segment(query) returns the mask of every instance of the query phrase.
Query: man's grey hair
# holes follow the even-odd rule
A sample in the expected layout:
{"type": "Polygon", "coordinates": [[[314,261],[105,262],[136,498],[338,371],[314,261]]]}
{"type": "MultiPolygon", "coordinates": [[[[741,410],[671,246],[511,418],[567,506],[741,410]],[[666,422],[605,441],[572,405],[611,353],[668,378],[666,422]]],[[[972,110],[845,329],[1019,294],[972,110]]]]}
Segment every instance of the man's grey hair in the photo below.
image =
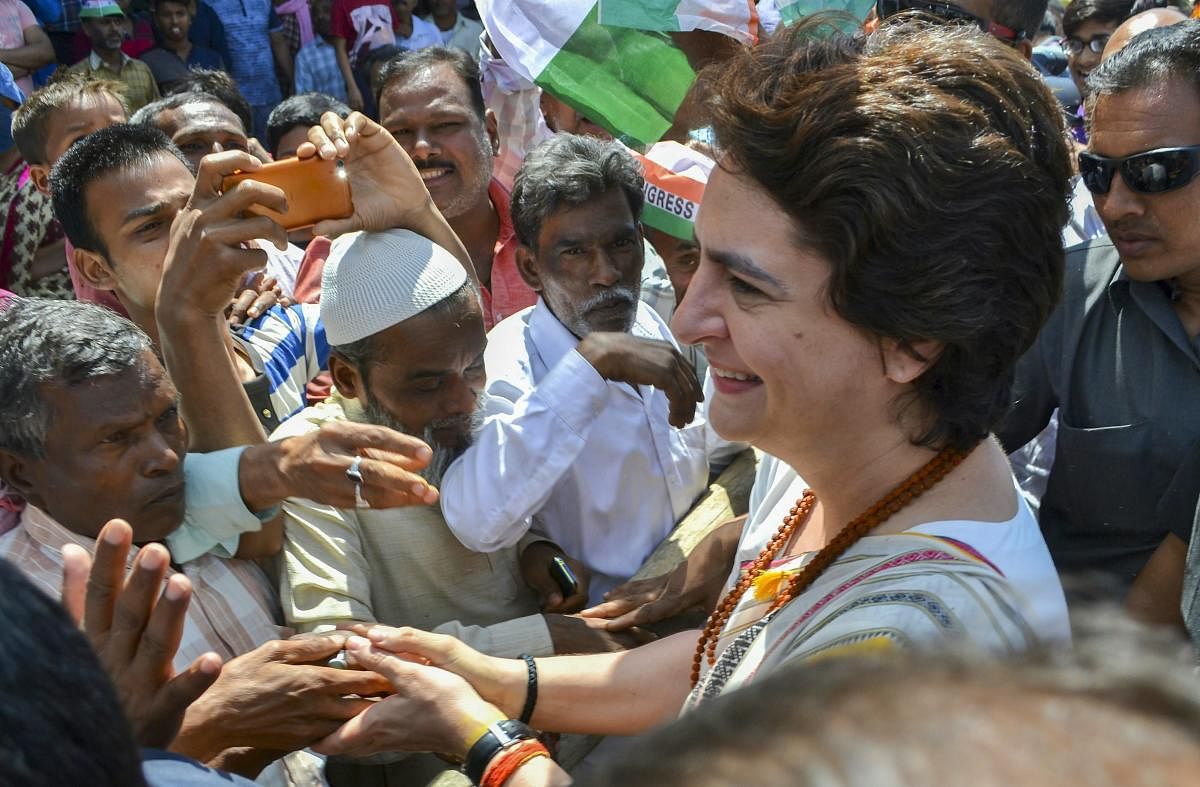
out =
{"type": "Polygon", "coordinates": [[[1189,20],[1166,27],[1151,29],[1134,36],[1126,46],[1102,62],[1089,76],[1087,81],[1090,93],[1087,115],[1090,123],[1094,102],[1097,97],[1158,85],[1169,79],[1183,79],[1190,83],[1200,97],[1200,20],[1189,20]]]}
{"type": "Polygon", "coordinates": [[[621,188],[635,220],[640,219],[644,202],[644,179],[640,165],[623,146],[614,141],[604,142],[592,137],[569,134],[558,134],[536,147],[529,153],[515,179],[511,200],[511,212],[514,229],[519,241],[527,247],[535,247],[540,229],[547,218],[562,206],[577,206],[614,188],[621,188]]]}
{"type": "Polygon", "coordinates": [[[38,458],[44,457],[51,416],[50,408],[44,397],[44,385],[55,384],[72,387],[100,377],[122,373],[141,365],[144,352],[154,348],[148,336],[132,322],[101,306],[75,301],[30,298],[11,300],[7,308],[0,308],[0,449],[38,458]]]}

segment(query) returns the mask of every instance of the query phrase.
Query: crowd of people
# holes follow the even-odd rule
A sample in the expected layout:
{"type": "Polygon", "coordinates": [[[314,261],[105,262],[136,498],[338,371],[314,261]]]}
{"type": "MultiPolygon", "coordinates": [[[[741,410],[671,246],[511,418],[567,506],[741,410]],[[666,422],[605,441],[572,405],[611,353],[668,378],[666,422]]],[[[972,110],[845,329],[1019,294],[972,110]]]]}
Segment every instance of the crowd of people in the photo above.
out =
{"type": "Polygon", "coordinates": [[[930,784],[962,782],[961,751],[977,752],[972,783],[1188,784],[1200,766],[1200,416],[1185,404],[1200,385],[1200,116],[1200,22],[1188,7],[1122,0],[877,0],[864,19],[825,10],[799,18],[790,0],[751,3],[743,40],[700,22],[746,4],[708,0],[680,31],[630,7],[591,19],[593,37],[618,24],[687,59],[693,78],[662,141],[642,145],[620,119],[500,54],[551,43],[518,39],[493,1],[184,0],[5,3],[10,10],[0,62],[4,231],[0,262],[0,594],[0,784],[267,785],[930,784]],[[271,161],[336,173],[312,188],[319,210],[348,187],[349,207],[297,228],[286,217],[305,197],[270,184],[271,161]]]}

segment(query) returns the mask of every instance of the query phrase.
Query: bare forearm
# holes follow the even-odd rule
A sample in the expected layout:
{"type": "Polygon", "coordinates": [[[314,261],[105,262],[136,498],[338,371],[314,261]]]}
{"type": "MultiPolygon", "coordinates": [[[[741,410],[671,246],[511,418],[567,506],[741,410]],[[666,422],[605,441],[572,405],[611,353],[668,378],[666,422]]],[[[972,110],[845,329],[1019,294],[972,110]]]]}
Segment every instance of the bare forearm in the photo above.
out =
{"type": "Polygon", "coordinates": [[[173,316],[159,316],[160,345],[168,371],[180,394],[181,411],[189,430],[190,450],[203,452],[264,442],[266,435],[252,408],[226,344],[224,333],[228,331],[222,316],[205,316],[187,317],[173,316]]]}
{"type": "Polygon", "coordinates": [[[335,55],[339,69],[348,91],[356,85],[351,66],[349,60],[344,39],[336,39],[335,44],[335,55]]]}
{"type": "Polygon", "coordinates": [[[52,48],[47,38],[45,45],[27,45],[17,48],[0,50],[0,61],[11,67],[15,67],[29,71],[33,71],[52,62],[54,57],[52,48]]]}
{"type": "Polygon", "coordinates": [[[431,240],[451,253],[463,266],[475,287],[479,287],[478,276],[473,263],[462,242],[430,198],[426,209],[406,219],[404,228],[408,229],[431,240]]]}
{"type": "MultiPolygon", "coordinates": [[[[532,721],[534,727],[555,732],[608,735],[632,735],[642,733],[677,716],[690,690],[690,666],[698,634],[694,631],[686,631],[632,650],[619,653],[555,657],[538,659],[538,697],[532,721]]],[[[496,704],[514,719],[520,714],[525,701],[526,669],[524,662],[512,661],[506,668],[504,681],[506,697],[496,704]]]]}

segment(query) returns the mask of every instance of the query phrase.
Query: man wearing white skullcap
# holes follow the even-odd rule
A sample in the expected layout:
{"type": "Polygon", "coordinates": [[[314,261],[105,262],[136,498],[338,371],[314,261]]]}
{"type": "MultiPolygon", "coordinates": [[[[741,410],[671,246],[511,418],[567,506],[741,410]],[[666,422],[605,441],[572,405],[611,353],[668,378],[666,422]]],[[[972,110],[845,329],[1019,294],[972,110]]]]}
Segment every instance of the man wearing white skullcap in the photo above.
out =
{"type": "MultiPolygon", "coordinates": [[[[485,381],[483,357],[486,342],[479,300],[461,265],[448,251],[407,229],[375,233],[354,233],[335,239],[324,269],[320,310],[331,347],[330,370],[336,390],[326,402],[306,409],[279,427],[272,439],[308,432],[331,420],[344,419],[381,425],[422,437],[435,452],[423,475],[436,486],[446,465],[470,444],[485,381]]],[[[541,553],[549,545],[533,535],[512,547],[486,555],[464,547],[447,527],[437,504],[378,511],[365,506],[343,510],[296,498],[285,501],[285,541],[281,599],[287,623],[302,631],[324,630],[353,620],[416,627],[455,635],[472,646],[497,656],[595,650],[614,641],[577,618],[539,615],[539,597],[525,582],[520,562],[522,550],[541,553]]],[[[446,764],[431,757],[429,765],[441,770],[446,764]]],[[[411,757],[404,762],[405,773],[415,766],[411,757]]]]}

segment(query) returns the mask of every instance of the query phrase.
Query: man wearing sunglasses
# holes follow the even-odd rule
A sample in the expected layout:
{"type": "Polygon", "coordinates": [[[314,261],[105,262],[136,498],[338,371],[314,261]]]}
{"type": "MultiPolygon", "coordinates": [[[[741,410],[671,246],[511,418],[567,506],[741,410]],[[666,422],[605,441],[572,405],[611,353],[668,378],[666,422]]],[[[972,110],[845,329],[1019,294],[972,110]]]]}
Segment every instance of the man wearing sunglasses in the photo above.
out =
{"type": "Polygon", "coordinates": [[[956,0],[952,2],[937,0],[876,0],[875,11],[877,17],[881,20],[902,12],[915,12],[939,18],[951,23],[961,23],[975,26],[1014,47],[1028,60],[1032,54],[1032,37],[1040,25],[1047,8],[1048,0],[956,0]]]}
{"type": "Polygon", "coordinates": [[[1191,21],[1142,33],[1092,72],[1089,82],[1090,146],[1080,158],[1080,172],[1110,235],[1073,249],[1067,256],[1063,301],[1018,369],[1015,405],[999,436],[1008,448],[1020,447],[1043,428],[1056,407],[1060,415],[1057,452],[1039,514],[1043,532],[1060,573],[1103,572],[1134,613],[1157,622],[1181,624],[1180,601],[1184,560],[1200,485],[1200,231],[1200,21],[1191,21]]]}

